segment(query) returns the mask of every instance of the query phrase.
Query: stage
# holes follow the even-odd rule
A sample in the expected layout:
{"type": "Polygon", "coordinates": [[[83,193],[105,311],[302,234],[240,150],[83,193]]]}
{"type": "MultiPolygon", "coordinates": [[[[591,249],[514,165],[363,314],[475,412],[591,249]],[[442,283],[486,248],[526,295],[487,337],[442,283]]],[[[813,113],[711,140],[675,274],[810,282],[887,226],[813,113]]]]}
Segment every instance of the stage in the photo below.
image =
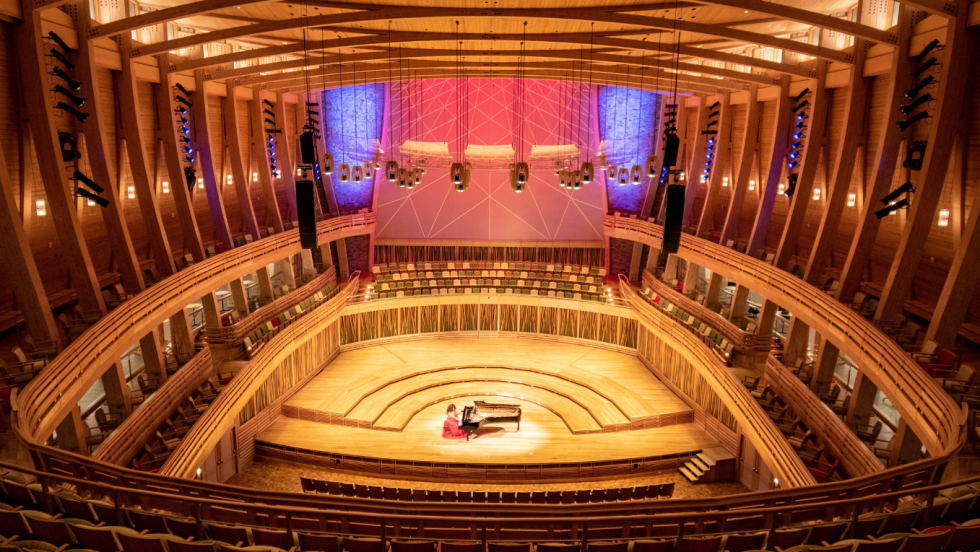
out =
{"type": "Polygon", "coordinates": [[[283,415],[256,437],[256,453],[261,456],[340,469],[404,477],[464,480],[593,479],[651,472],[678,466],[702,449],[718,444],[694,423],[694,410],[659,381],[635,356],[579,345],[526,339],[470,338],[403,342],[343,352],[283,405],[283,415]],[[520,432],[504,432],[489,425],[470,442],[441,438],[447,404],[454,403],[459,411],[476,400],[521,406],[520,432]]]}

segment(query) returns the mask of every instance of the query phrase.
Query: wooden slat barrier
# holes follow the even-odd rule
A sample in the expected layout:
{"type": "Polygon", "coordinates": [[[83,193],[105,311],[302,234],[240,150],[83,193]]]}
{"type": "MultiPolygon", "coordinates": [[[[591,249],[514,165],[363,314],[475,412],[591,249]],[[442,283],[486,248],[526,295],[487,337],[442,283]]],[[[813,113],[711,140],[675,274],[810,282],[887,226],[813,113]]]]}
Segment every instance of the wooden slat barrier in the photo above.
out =
{"type": "Polygon", "coordinates": [[[130,461],[143,446],[147,440],[173,412],[177,405],[188,396],[214,373],[210,348],[204,348],[174,374],[142,405],[117,428],[111,434],[98,448],[93,456],[95,460],[121,465],[130,461]]]}
{"type": "Polygon", "coordinates": [[[261,325],[267,322],[277,315],[288,310],[316,293],[331,283],[336,283],[336,266],[330,266],[327,271],[290,293],[274,301],[259,308],[233,325],[216,328],[205,329],[208,343],[221,343],[240,344],[244,338],[261,325]]]}
{"type": "Polygon", "coordinates": [[[246,366],[242,368],[206,412],[194,425],[160,470],[163,474],[181,477],[189,477],[195,473],[223,435],[238,423],[239,413],[265,381],[270,374],[297,349],[306,345],[318,332],[318,328],[324,328],[338,319],[345,307],[349,298],[359,290],[359,273],[355,272],[341,292],[328,302],[316,308],[284,329],[252,358],[246,366]]]}
{"type": "Polygon", "coordinates": [[[701,375],[727,407],[738,423],[741,431],[751,441],[774,475],[778,477],[782,485],[789,487],[801,487],[816,484],[815,480],[801,460],[772,421],[752,397],[744,386],[718,357],[701,340],[696,337],[682,324],[648,304],[634,293],[628,281],[620,274],[620,296],[630,301],[639,322],[659,337],[672,343],[677,351],[701,371],[701,375]]]}
{"type": "MultiPolygon", "coordinates": [[[[907,357],[899,346],[856,312],[812,285],[762,261],[706,240],[682,233],[679,256],[726,277],[760,294],[791,312],[850,357],[890,400],[933,456],[947,457],[959,449],[965,440],[966,412],[955,405],[950,398],[917,364],[907,357]]],[[[663,227],[650,222],[606,215],[603,220],[607,236],[637,241],[659,249],[662,245],[663,227]]]]}
{"type": "Polygon", "coordinates": [[[684,295],[644,270],[641,284],[649,288],[683,310],[709,325],[732,343],[737,351],[752,356],[766,355],[773,348],[775,335],[771,333],[759,334],[745,332],[734,324],[717,313],[684,295]]]}
{"type": "MultiPolygon", "coordinates": [[[[110,365],[118,360],[127,349],[186,305],[228,282],[302,250],[297,229],[252,242],[202,261],[167,278],[122,304],[97,322],[60,354],[19,394],[14,429],[21,441],[41,444],[49,438],[57,426],[110,365]]],[[[376,223],[375,214],[370,213],[334,218],[317,224],[318,244],[346,237],[371,233],[376,223]]]]}
{"type": "Polygon", "coordinates": [[[814,393],[774,357],[770,355],[767,360],[765,377],[767,384],[771,385],[778,395],[792,405],[794,413],[803,420],[807,428],[813,430],[832,453],[833,457],[839,460],[847,473],[852,476],[877,473],[883,469],[880,461],[835,414],[826,407],[814,393]]]}

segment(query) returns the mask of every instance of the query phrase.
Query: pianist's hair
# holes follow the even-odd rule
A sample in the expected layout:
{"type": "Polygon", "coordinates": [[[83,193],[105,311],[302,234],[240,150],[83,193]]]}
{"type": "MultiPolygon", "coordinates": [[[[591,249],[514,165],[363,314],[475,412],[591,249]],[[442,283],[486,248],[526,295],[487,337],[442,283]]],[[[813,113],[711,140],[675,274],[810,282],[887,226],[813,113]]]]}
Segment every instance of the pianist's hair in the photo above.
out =
{"type": "Polygon", "coordinates": [[[456,407],[454,404],[450,404],[447,408],[447,412],[446,410],[447,415],[451,413],[455,413],[456,411],[456,407]]]}

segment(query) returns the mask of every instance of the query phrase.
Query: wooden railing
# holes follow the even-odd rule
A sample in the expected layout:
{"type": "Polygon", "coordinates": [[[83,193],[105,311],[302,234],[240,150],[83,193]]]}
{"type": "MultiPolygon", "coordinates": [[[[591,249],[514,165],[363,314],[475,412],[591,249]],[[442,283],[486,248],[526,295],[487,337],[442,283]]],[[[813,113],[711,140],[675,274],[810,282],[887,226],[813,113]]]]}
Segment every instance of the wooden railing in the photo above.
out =
{"type": "MultiPolygon", "coordinates": [[[[297,229],[253,242],[202,261],[163,280],[119,306],[97,322],[60,354],[19,394],[14,419],[14,429],[22,441],[41,444],[50,437],[58,425],[111,364],[120,358],[127,349],[186,305],[230,281],[302,250],[297,229]]],[[[376,215],[369,213],[330,219],[317,224],[318,243],[372,232],[376,215]]]]}
{"type": "Polygon", "coordinates": [[[683,310],[709,325],[732,343],[737,350],[748,355],[757,356],[761,354],[767,355],[769,351],[773,349],[775,335],[771,333],[758,334],[746,332],[717,313],[684,295],[644,270],[641,284],[649,288],[683,310]]]}
{"type": "MultiPolygon", "coordinates": [[[[947,458],[956,453],[965,441],[966,410],[957,407],[950,398],[917,364],[907,357],[900,347],[857,313],[814,286],[762,261],[706,240],[683,234],[677,255],[747,287],[788,310],[851,358],[890,400],[933,456],[947,458]]],[[[649,222],[606,215],[603,220],[607,235],[640,242],[659,249],[662,245],[663,227],[649,222]]]]}
{"type": "Polygon", "coordinates": [[[208,343],[239,343],[249,334],[262,324],[267,322],[277,315],[288,310],[321,290],[329,284],[336,282],[336,266],[331,266],[327,271],[290,293],[257,309],[233,325],[216,328],[205,329],[208,343]]]}
{"type": "Polygon", "coordinates": [[[307,343],[317,333],[313,330],[322,325],[327,325],[339,318],[351,295],[357,292],[359,287],[359,273],[354,273],[341,292],[328,302],[314,309],[307,315],[295,321],[283,330],[254,356],[236,375],[206,412],[195,424],[168,459],[161,470],[163,474],[181,477],[188,477],[194,474],[224,434],[237,424],[239,413],[273,371],[293,352],[307,343]]]}
{"type": "Polygon", "coordinates": [[[174,410],[176,406],[214,373],[210,348],[204,348],[171,377],[142,405],[117,428],[109,436],[98,448],[93,456],[95,460],[121,465],[132,459],[153,433],[174,410]]]}
{"type": "Polygon", "coordinates": [[[620,295],[629,301],[639,322],[659,336],[675,344],[675,348],[694,365],[736,419],[743,434],[747,436],[772,472],[786,487],[800,487],[816,484],[814,478],[773,422],[751,396],[745,387],[713,352],[684,326],[674,319],[648,304],[634,293],[628,281],[620,274],[620,295]]]}
{"type": "Polygon", "coordinates": [[[793,374],[774,357],[770,355],[767,360],[765,376],[767,384],[771,385],[778,395],[792,405],[794,413],[803,421],[807,428],[815,432],[831,452],[834,458],[839,460],[847,473],[852,476],[871,474],[882,471],[881,462],[833,412],[825,406],[817,396],[793,374]]]}

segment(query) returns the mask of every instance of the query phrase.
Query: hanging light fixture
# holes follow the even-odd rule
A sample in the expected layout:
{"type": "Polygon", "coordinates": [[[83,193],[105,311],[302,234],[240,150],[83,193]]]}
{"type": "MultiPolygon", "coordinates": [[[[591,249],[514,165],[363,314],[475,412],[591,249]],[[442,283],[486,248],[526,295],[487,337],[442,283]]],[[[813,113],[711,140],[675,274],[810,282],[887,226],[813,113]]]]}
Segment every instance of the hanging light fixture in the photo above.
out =
{"type": "MultiPolygon", "coordinates": [[[[586,161],[580,164],[579,175],[575,182],[577,183],[580,179],[582,184],[586,185],[591,183],[594,177],[595,171],[591,156],[592,150],[592,122],[591,118],[592,96],[592,84],[594,49],[594,21],[591,26],[590,43],[590,53],[589,74],[588,97],[589,105],[588,114],[588,118],[586,122],[588,130],[588,141],[586,145],[586,161]]],[[[577,184],[574,189],[580,189],[577,184]]]]}
{"type": "MultiPolygon", "coordinates": [[[[343,85],[342,54],[338,49],[338,72],[341,97],[341,107],[343,112],[342,123],[343,144],[342,149],[344,155],[343,157],[345,161],[349,155],[347,145],[347,118],[346,92],[343,85]]],[[[349,163],[343,162],[337,168],[339,182],[345,183],[349,181],[351,177],[351,169],[349,163]]]]}
{"type": "Polygon", "coordinates": [[[450,168],[450,178],[457,192],[464,192],[468,186],[468,181],[465,176],[464,159],[465,150],[464,141],[464,128],[465,122],[462,121],[466,110],[463,106],[463,85],[461,55],[461,41],[459,41],[459,21],[456,22],[455,82],[456,117],[455,124],[456,137],[455,146],[455,159],[450,168]]]}
{"type": "MultiPolygon", "coordinates": [[[[639,159],[640,133],[640,114],[645,112],[642,105],[644,94],[643,86],[644,84],[644,74],[643,72],[645,60],[645,53],[640,65],[641,76],[641,83],[638,92],[640,107],[637,112],[636,123],[636,133],[634,137],[635,147],[634,163],[639,159]]],[[[633,185],[641,185],[643,177],[643,168],[639,164],[635,164],[631,168],[631,181],[633,185]]]]}
{"type": "MultiPolygon", "coordinates": [[[[354,131],[355,135],[353,140],[355,153],[359,153],[358,150],[361,137],[359,130],[359,123],[362,118],[357,115],[357,105],[364,105],[364,100],[358,102],[358,90],[356,76],[356,63],[352,63],[352,76],[354,83],[354,100],[355,102],[354,111],[350,116],[354,118],[354,131]]],[[[361,183],[364,179],[364,168],[359,162],[352,167],[352,178],[355,183],[361,183]]],[[[352,49],[352,54],[355,53],[352,49]]]]}
{"type": "Polygon", "coordinates": [[[524,158],[526,93],[527,89],[526,76],[526,34],[527,20],[523,24],[523,37],[520,47],[520,56],[516,73],[513,83],[513,104],[515,139],[516,145],[514,162],[511,170],[512,182],[512,189],[519,194],[529,182],[530,168],[524,158]]]}
{"type": "MultiPolygon", "coordinates": [[[[393,159],[386,161],[385,171],[388,181],[394,183],[399,181],[399,187],[404,187],[399,180],[399,169],[398,162],[393,159]]],[[[388,60],[389,64],[388,69],[389,74],[388,89],[389,98],[393,92],[392,83],[392,59],[391,55],[392,51],[391,42],[391,23],[389,20],[388,25],[388,60]]],[[[389,115],[388,113],[389,125],[388,133],[389,143],[388,150],[393,156],[393,129],[391,109],[391,104],[394,102],[389,101],[389,115]]]]}

